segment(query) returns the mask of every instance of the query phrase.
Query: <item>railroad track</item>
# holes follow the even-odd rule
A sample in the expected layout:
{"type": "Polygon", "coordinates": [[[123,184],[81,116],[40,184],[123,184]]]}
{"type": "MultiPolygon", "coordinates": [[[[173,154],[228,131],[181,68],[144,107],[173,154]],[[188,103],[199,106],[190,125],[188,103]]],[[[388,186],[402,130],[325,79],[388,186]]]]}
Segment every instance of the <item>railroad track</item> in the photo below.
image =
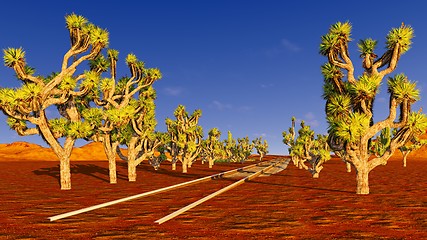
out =
{"type": "Polygon", "coordinates": [[[132,200],[157,194],[200,183],[222,178],[230,178],[243,177],[243,178],[203,198],[164,217],[154,222],[160,224],[161,224],[214,197],[218,195],[234,188],[244,183],[262,175],[271,175],[285,169],[290,160],[287,158],[278,158],[272,160],[250,165],[243,167],[197,179],[182,183],[143,193],[127,197],[104,203],[81,209],[53,216],[48,218],[50,221],[54,221],[87,212],[109,206],[123,202],[132,200]]]}

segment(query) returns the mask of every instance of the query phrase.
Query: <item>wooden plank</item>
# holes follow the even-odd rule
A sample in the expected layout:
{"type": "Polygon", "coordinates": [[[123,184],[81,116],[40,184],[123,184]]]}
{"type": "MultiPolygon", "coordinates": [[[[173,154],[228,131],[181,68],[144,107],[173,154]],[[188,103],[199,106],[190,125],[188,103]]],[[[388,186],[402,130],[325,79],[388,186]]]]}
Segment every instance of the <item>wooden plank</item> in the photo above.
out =
{"type": "Polygon", "coordinates": [[[221,178],[230,174],[260,165],[262,163],[254,164],[224,172],[197,179],[182,183],[166,187],[148,192],[143,193],[123,198],[108,202],[77,210],[62,214],[53,216],[48,218],[50,221],[54,221],[68,217],[87,212],[105,207],[124,202],[160,193],[165,192],[176,189],[189,186],[195,184],[220,178],[221,178]]]}
{"type": "Polygon", "coordinates": [[[277,162],[272,164],[263,169],[260,170],[236,182],[211,194],[178,210],[154,222],[160,224],[161,224],[181,214],[202,203],[219,195],[240,185],[252,179],[257,177],[264,172],[269,170],[270,169],[280,163],[280,161],[277,162]]]}

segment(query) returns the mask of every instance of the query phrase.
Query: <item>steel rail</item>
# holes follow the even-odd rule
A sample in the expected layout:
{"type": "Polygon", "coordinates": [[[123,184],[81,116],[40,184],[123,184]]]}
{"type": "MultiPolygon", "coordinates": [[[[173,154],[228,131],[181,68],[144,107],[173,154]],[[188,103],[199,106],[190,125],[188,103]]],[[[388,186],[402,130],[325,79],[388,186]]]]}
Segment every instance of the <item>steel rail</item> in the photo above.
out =
{"type": "Polygon", "coordinates": [[[282,162],[283,160],[281,161],[273,162],[273,163],[262,169],[236,182],[213,193],[207,196],[172,213],[162,218],[155,221],[155,223],[161,224],[193,208],[202,203],[211,199],[242,184],[255,178],[282,162]]]}
{"type": "MultiPolygon", "coordinates": [[[[69,212],[53,216],[47,218],[51,221],[54,221],[68,217],[91,211],[123,202],[132,200],[156,194],[165,192],[199,183],[217,179],[222,178],[233,173],[244,170],[259,166],[267,162],[259,162],[261,163],[254,164],[239,168],[220,173],[201,178],[170,186],[151,191],[131,196],[111,201],[96,205],[69,212]]],[[[273,161],[275,160],[270,160],[273,161]]]]}

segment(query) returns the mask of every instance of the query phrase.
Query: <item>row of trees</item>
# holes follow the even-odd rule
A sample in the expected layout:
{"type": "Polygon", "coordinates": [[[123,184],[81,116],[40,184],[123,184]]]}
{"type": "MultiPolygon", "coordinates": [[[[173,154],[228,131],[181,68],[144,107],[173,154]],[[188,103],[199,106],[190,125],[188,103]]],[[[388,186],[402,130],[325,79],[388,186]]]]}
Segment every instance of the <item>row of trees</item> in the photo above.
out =
{"type": "Polygon", "coordinates": [[[331,158],[330,149],[327,142],[327,136],[319,134],[315,137],[315,132],[303,121],[301,121],[300,128],[297,136],[295,128],[296,122],[295,117],[292,117],[292,122],[291,126],[288,131],[283,131],[283,143],[287,145],[288,147],[289,154],[295,166],[296,166],[300,169],[304,169],[309,171],[312,175],[313,178],[318,178],[321,170],[323,169],[323,164],[331,158]],[[306,165],[307,162],[309,166],[306,165]]]}
{"type": "MultiPolygon", "coordinates": [[[[136,181],[136,166],[146,159],[150,160],[153,166],[157,166],[166,155],[171,157],[174,166],[177,161],[182,161],[183,173],[192,164],[195,159],[202,156],[207,158],[213,140],[220,132],[212,129],[207,139],[203,140],[202,128],[197,124],[202,111],[197,110],[190,117],[183,106],[179,106],[174,113],[176,120],[166,119],[167,133],[156,132],[155,104],[156,94],[152,84],[161,78],[161,71],[156,68],[146,68],[145,63],[132,54],[127,54],[126,61],[130,76],[117,77],[117,64],[119,52],[109,48],[109,32],[91,23],[82,16],[71,14],[65,17],[70,39],[70,49],[64,54],[60,70],[48,76],[35,75],[35,69],[27,64],[23,48],[9,48],[4,50],[4,62],[6,66],[12,68],[22,85],[17,88],[0,88],[0,108],[8,117],[7,124],[20,135],[40,135],[53,150],[60,162],[60,183],[63,190],[71,189],[70,162],[70,155],[76,140],[83,139],[102,143],[109,162],[110,183],[117,183],[116,162],[117,155],[128,163],[129,181],[136,181]],[[122,152],[120,145],[127,147],[127,154],[122,152]]],[[[264,153],[267,150],[258,150],[264,153]]]]}

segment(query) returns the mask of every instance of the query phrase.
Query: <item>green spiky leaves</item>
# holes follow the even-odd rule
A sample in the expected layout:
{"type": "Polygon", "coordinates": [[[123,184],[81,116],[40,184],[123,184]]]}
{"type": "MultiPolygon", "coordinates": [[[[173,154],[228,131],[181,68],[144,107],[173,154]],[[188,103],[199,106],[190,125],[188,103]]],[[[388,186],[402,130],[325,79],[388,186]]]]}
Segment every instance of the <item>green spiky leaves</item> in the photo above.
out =
{"type": "Polygon", "coordinates": [[[109,43],[109,35],[108,31],[88,22],[88,20],[82,16],[73,13],[65,17],[66,22],[66,26],[70,33],[70,37],[73,48],[87,49],[87,44],[93,45],[97,52],[102,48],[107,47],[109,43]]]}
{"type": "Polygon", "coordinates": [[[372,75],[370,76],[365,74],[360,77],[359,76],[359,81],[358,81],[353,85],[351,85],[350,90],[351,94],[356,97],[356,101],[373,99],[378,93],[380,84],[381,82],[381,78],[376,75],[372,75]]]}
{"type": "Polygon", "coordinates": [[[131,119],[133,119],[135,115],[135,109],[131,106],[127,106],[122,109],[111,109],[106,111],[107,116],[109,121],[113,123],[113,124],[117,126],[121,126],[128,123],[131,119]]]}
{"type": "Polygon", "coordinates": [[[389,78],[388,83],[388,92],[392,94],[392,96],[398,100],[399,102],[405,100],[407,100],[412,103],[420,99],[419,95],[419,91],[416,87],[416,83],[414,82],[409,81],[407,77],[403,74],[398,74],[392,78],[389,78]]]}
{"type": "Polygon", "coordinates": [[[151,69],[147,69],[146,73],[147,77],[154,80],[155,81],[159,79],[161,79],[162,75],[159,69],[157,68],[149,68],[151,69]]]}
{"type": "Polygon", "coordinates": [[[332,25],[327,34],[321,37],[320,52],[320,54],[326,56],[331,52],[335,52],[340,50],[340,44],[343,44],[348,42],[351,41],[351,31],[352,27],[350,23],[348,22],[343,23],[341,22],[337,22],[336,24],[332,25]]]}
{"type": "Polygon", "coordinates": [[[360,40],[358,44],[359,52],[360,52],[362,57],[367,55],[371,55],[374,54],[375,49],[377,45],[377,41],[370,38],[364,40],[360,40]]]}
{"type": "Polygon", "coordinates": [[[351,98],[349,95],[345,95],[335,94],[334,96],[330,97],[328,103],[327,101],[326,110],[327,116],[331,118],[332,119],[342,119],[350,113],[351,113],[352,109],[352,105],[351,98]]]}
{"type": "Polygon", "coordinates": [[[25,50],[24,52],[23,48],[6,48],[8,49],[3,50],[4,55],[3,58],[5,66],[10,67],[12,67],[17,64],[21,64],[25,65],[25,50]]]}
{"type": "Polygon", "coordinates": [[[74,14],[66,15],[65,17],[67,30],[68,29],[70,30],[74,28],[78,28],[80,29],[88,23],[88,21],[85,17],[78,15],[74,14]]]}
{"type": "Polygon", "coordinates": [[[386,38],[386,42],[387,48],[391,50],[398,46],[399,50],[399,53],[403,54],[404,53],[410,49],[412,43],[412,39],[414,36],[414,32],[411,26],[407,26],[402,23],[402,26],[399,28],[393,28],[388,34],[386,38]]]}
{"type": "Polygon", "coordinates": [[[427,126],[427,117],[425,114],[417,112],[411,112],[409,116],[407,126],[413,134],[418,135],[418,136],[426,132],[427,126]]]}
{"type": "Polygon", "coordinates": [[[370,117],[365,114],[355,112],[357,113],[350,113],[347,118],[338,121],[334,121],[330,127],[331,132],[345,141],[350,142],[355,142],[359,141],[369,127],[370,123],[370,117]]]}

